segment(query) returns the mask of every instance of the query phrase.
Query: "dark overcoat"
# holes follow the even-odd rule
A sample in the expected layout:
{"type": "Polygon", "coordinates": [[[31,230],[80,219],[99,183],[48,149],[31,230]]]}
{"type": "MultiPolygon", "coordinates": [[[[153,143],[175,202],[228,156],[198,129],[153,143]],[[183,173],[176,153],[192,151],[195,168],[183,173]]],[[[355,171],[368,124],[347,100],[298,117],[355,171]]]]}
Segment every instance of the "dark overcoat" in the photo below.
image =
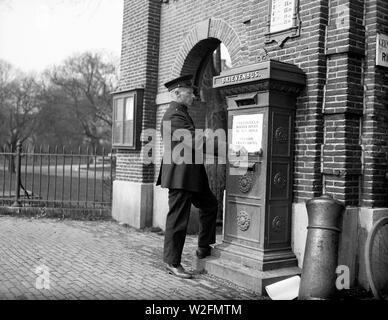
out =
{"type": "Polygon", "coordinates": [[[195,138],[195,127],[192,119],[188,113],[186,106],[173,101],[163,116],[161,128],[161,133],[163,140],[164,150],[164,154],[157,182],[157,184],[164,188],[175,189],[180,189],[193,192],[202,192],[209,187],[207,175],[203,164],[194,164],[196,148],[195,138]],[[169,144],[171,141],[171,151],[182,141],[174,141],[173,134],[177,129],[186,129],[191,132],[192,142],[192,163],[185,163],[185,162],[178,164],[170,156],[173,152],[167,152],[167,148],[170,148],[169,144]],[[168,120],[171,124],[171,129],[166,130],[166,123],[168,120]]]}

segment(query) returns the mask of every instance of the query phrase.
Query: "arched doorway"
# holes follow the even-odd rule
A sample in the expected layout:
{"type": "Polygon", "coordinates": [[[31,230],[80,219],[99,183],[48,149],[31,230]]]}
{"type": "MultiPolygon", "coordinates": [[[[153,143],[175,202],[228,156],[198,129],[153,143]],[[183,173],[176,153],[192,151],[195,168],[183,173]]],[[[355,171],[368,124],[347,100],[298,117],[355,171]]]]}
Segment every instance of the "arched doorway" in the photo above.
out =
{"type": "MultiPolygon", "coordinates": [[[[214,130],[223,129],[227,132],[227,110],[225,98],[218,90],[213,89],[213,77],[232,67],[230,56],[226,47],[223,43],[214,38],[209,38],[198,43],[189,54],[185,62],[182,74],[192,72],[195,76],[195,85],[198,86],[200,99],[194,103],[193,110],[197,110],[192,116],[197,128],[214,130]]],[[[217,159],[214,164],[205,164],[206,170],[208,175],[209,183],[211,189],[217,198],[219,204],[218,208],[217,221],[222,223],[223,211],[223,203],[226,180],[226,164],[219,164],[217,159]]]]}

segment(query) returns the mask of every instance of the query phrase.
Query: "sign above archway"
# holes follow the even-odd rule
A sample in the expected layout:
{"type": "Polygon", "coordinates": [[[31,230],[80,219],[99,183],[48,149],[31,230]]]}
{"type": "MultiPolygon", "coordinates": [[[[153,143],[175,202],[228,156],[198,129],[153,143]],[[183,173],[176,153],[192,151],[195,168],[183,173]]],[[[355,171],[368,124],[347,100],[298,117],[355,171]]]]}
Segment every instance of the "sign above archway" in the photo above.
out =
{"type": "Polygon", "coordinates": [[[223,72],[220,75],[213,78],[213,88],[217,88],[242,85],[244,84],[248,84],[267,79],[288,82],[290,87],[291,84],[304,86],[306,80],[304,74],[297,66],[273,60],[231,69],[223,72]]]}

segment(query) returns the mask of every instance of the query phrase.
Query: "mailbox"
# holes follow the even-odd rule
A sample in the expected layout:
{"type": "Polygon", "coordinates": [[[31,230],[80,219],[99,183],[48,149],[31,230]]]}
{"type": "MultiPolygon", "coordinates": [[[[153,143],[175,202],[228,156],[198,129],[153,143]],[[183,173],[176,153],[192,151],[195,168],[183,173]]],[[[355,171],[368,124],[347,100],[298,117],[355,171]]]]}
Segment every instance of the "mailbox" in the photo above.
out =
{"type": "Polygon", "coordinates": [[[293,172],[294,129],[296,98],[305,83],[305,75],[297,66],[271,60],[262,63],[229,70],[214,78],[213,86],[222,92],[226,98],[228,117],[228,143],[236,145],[243,145],[248,152],[248,161],[246,170],[237,175],[235,171],[236,164],[229,159],[227,165],[226,192],[223,233],[223,242],[214,249],[214,256],[257,270],[264,271],[297,266],[297,260],[291,249],[291,223],[293,172]]]}

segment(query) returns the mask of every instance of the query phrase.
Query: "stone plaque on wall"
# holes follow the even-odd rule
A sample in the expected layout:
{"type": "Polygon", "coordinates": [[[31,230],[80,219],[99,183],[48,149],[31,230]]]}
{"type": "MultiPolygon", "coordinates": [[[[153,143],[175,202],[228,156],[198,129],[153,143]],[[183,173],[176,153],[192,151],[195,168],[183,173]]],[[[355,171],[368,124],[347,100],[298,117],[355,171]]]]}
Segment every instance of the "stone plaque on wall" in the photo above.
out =
{"type": "Polygon", "coordinates": [[[388,35],[378,33],[377,35],[376,44],[376,65],[381,66],[388,67],[388,35]]]}
{"type": "Polygon", "coordinates": [[[268,43],[274,41],[276,41],[281,47],[288,38],[299,36],[300,32],[299,7],[299,0],[269,0],[269,13],[267,25],[268,27],[268,31],[266,35],[266,42],[268,43]]]}
{"type": "Polygon", "coordinates": [[[295,0],[272,0],[271,5],[270,28],[270,33],[286,30],[293,26],[293,16],[295,9],[295,0]]]}

